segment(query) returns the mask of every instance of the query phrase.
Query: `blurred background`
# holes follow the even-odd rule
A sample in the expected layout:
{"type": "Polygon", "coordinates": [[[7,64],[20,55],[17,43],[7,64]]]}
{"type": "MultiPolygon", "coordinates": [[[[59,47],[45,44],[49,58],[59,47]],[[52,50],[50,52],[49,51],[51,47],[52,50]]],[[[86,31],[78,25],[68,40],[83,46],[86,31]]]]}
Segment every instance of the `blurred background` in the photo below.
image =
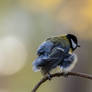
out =
{"type": "MultiPolygon", "coordinates": [[[[32,64],[33,60],[37,57],[36,54],[36,50],[40,44],[42,42],[47,38],[53,36],[59,35],[61,34],[72,33],[76,35],[78,37],[81,48],[77,49],[75,52],[78,56],[78,62],[74,70],[73,71],[77,72],[81,72],[89,74],[92,74],[92,53],[91,55],[92,47],[92,0],[0,0],[0,92],[30,92],[37,82],[41,79],[42,75],[38,72],[36,73],[32,71],[32,64]]],[[[65,78],[61,77],[62,78],[56,78],[50,81],[51,82],[48,81],[39,88],[37,92],[88,92],[92,92],[92,82],[86,79],[85,79],[74,77],[65,78]]]]}

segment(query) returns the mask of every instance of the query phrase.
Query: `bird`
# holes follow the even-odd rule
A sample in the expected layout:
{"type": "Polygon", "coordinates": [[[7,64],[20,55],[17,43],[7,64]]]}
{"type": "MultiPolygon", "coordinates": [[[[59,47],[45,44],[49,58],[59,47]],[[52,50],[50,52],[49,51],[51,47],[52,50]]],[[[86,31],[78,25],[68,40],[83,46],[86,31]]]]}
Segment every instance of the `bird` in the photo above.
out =
{"type": "Polygon", "coordinates": [[[33,69],[35,72],[40,71],[41,71],[42,75],[44,76],[48,75],[49,79],[50,78],[50,74],[51,70],[55,69],[56,67],[60,67],[60,70],[65,74],[66,74],[72,70],[75,66],[77,62],[77,55],[73,52],[78,48],[76,47],[80,47],[79,43],[78,42],[77,36],[76,36],[73,34],[63,34],[65,35],[61,35],[47,38],[38,48],[37,51],[37,58],[33,61],[32,66],[33,64],[33,69]]]}

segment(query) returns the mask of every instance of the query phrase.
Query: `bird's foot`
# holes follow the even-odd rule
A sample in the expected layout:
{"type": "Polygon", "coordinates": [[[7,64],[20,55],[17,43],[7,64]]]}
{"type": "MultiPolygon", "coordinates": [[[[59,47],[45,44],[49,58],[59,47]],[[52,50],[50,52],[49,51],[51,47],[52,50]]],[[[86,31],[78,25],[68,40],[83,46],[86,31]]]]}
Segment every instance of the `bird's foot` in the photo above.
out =
{"type": "Polygon", "coordinates": [[[48,79],[51,80],[51,75],[52,74],[48,73],[48,79]]]}

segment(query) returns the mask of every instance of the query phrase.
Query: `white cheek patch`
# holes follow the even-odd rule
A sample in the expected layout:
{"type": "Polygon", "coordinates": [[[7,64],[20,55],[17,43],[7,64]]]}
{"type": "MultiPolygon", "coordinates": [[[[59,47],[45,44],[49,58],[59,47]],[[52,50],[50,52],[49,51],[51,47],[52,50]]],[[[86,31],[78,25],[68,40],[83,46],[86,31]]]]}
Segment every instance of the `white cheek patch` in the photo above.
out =
{"type": "Polygon", "coordinates": [[[72,44],[73,48],[77,48],[75,47],[77,46],[75,42],[71,39],[72,44]]]}

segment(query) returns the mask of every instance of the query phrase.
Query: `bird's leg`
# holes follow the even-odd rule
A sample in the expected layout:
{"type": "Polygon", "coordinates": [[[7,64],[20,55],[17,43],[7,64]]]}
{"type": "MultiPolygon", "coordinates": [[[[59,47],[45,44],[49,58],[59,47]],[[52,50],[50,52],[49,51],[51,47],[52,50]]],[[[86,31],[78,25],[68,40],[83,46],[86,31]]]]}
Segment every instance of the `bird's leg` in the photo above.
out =
{"type": "Polygon", "coordinates": [[[67,71],[64,69],[62,69],[63,75],[66,79],[68,76],[68,71],[67,71]]]}
{"type": "Polygon", "coordinates": [[[49,72],[48,75],[47,75],[49,80],[51,80],[51,74],[49,72]]]}

